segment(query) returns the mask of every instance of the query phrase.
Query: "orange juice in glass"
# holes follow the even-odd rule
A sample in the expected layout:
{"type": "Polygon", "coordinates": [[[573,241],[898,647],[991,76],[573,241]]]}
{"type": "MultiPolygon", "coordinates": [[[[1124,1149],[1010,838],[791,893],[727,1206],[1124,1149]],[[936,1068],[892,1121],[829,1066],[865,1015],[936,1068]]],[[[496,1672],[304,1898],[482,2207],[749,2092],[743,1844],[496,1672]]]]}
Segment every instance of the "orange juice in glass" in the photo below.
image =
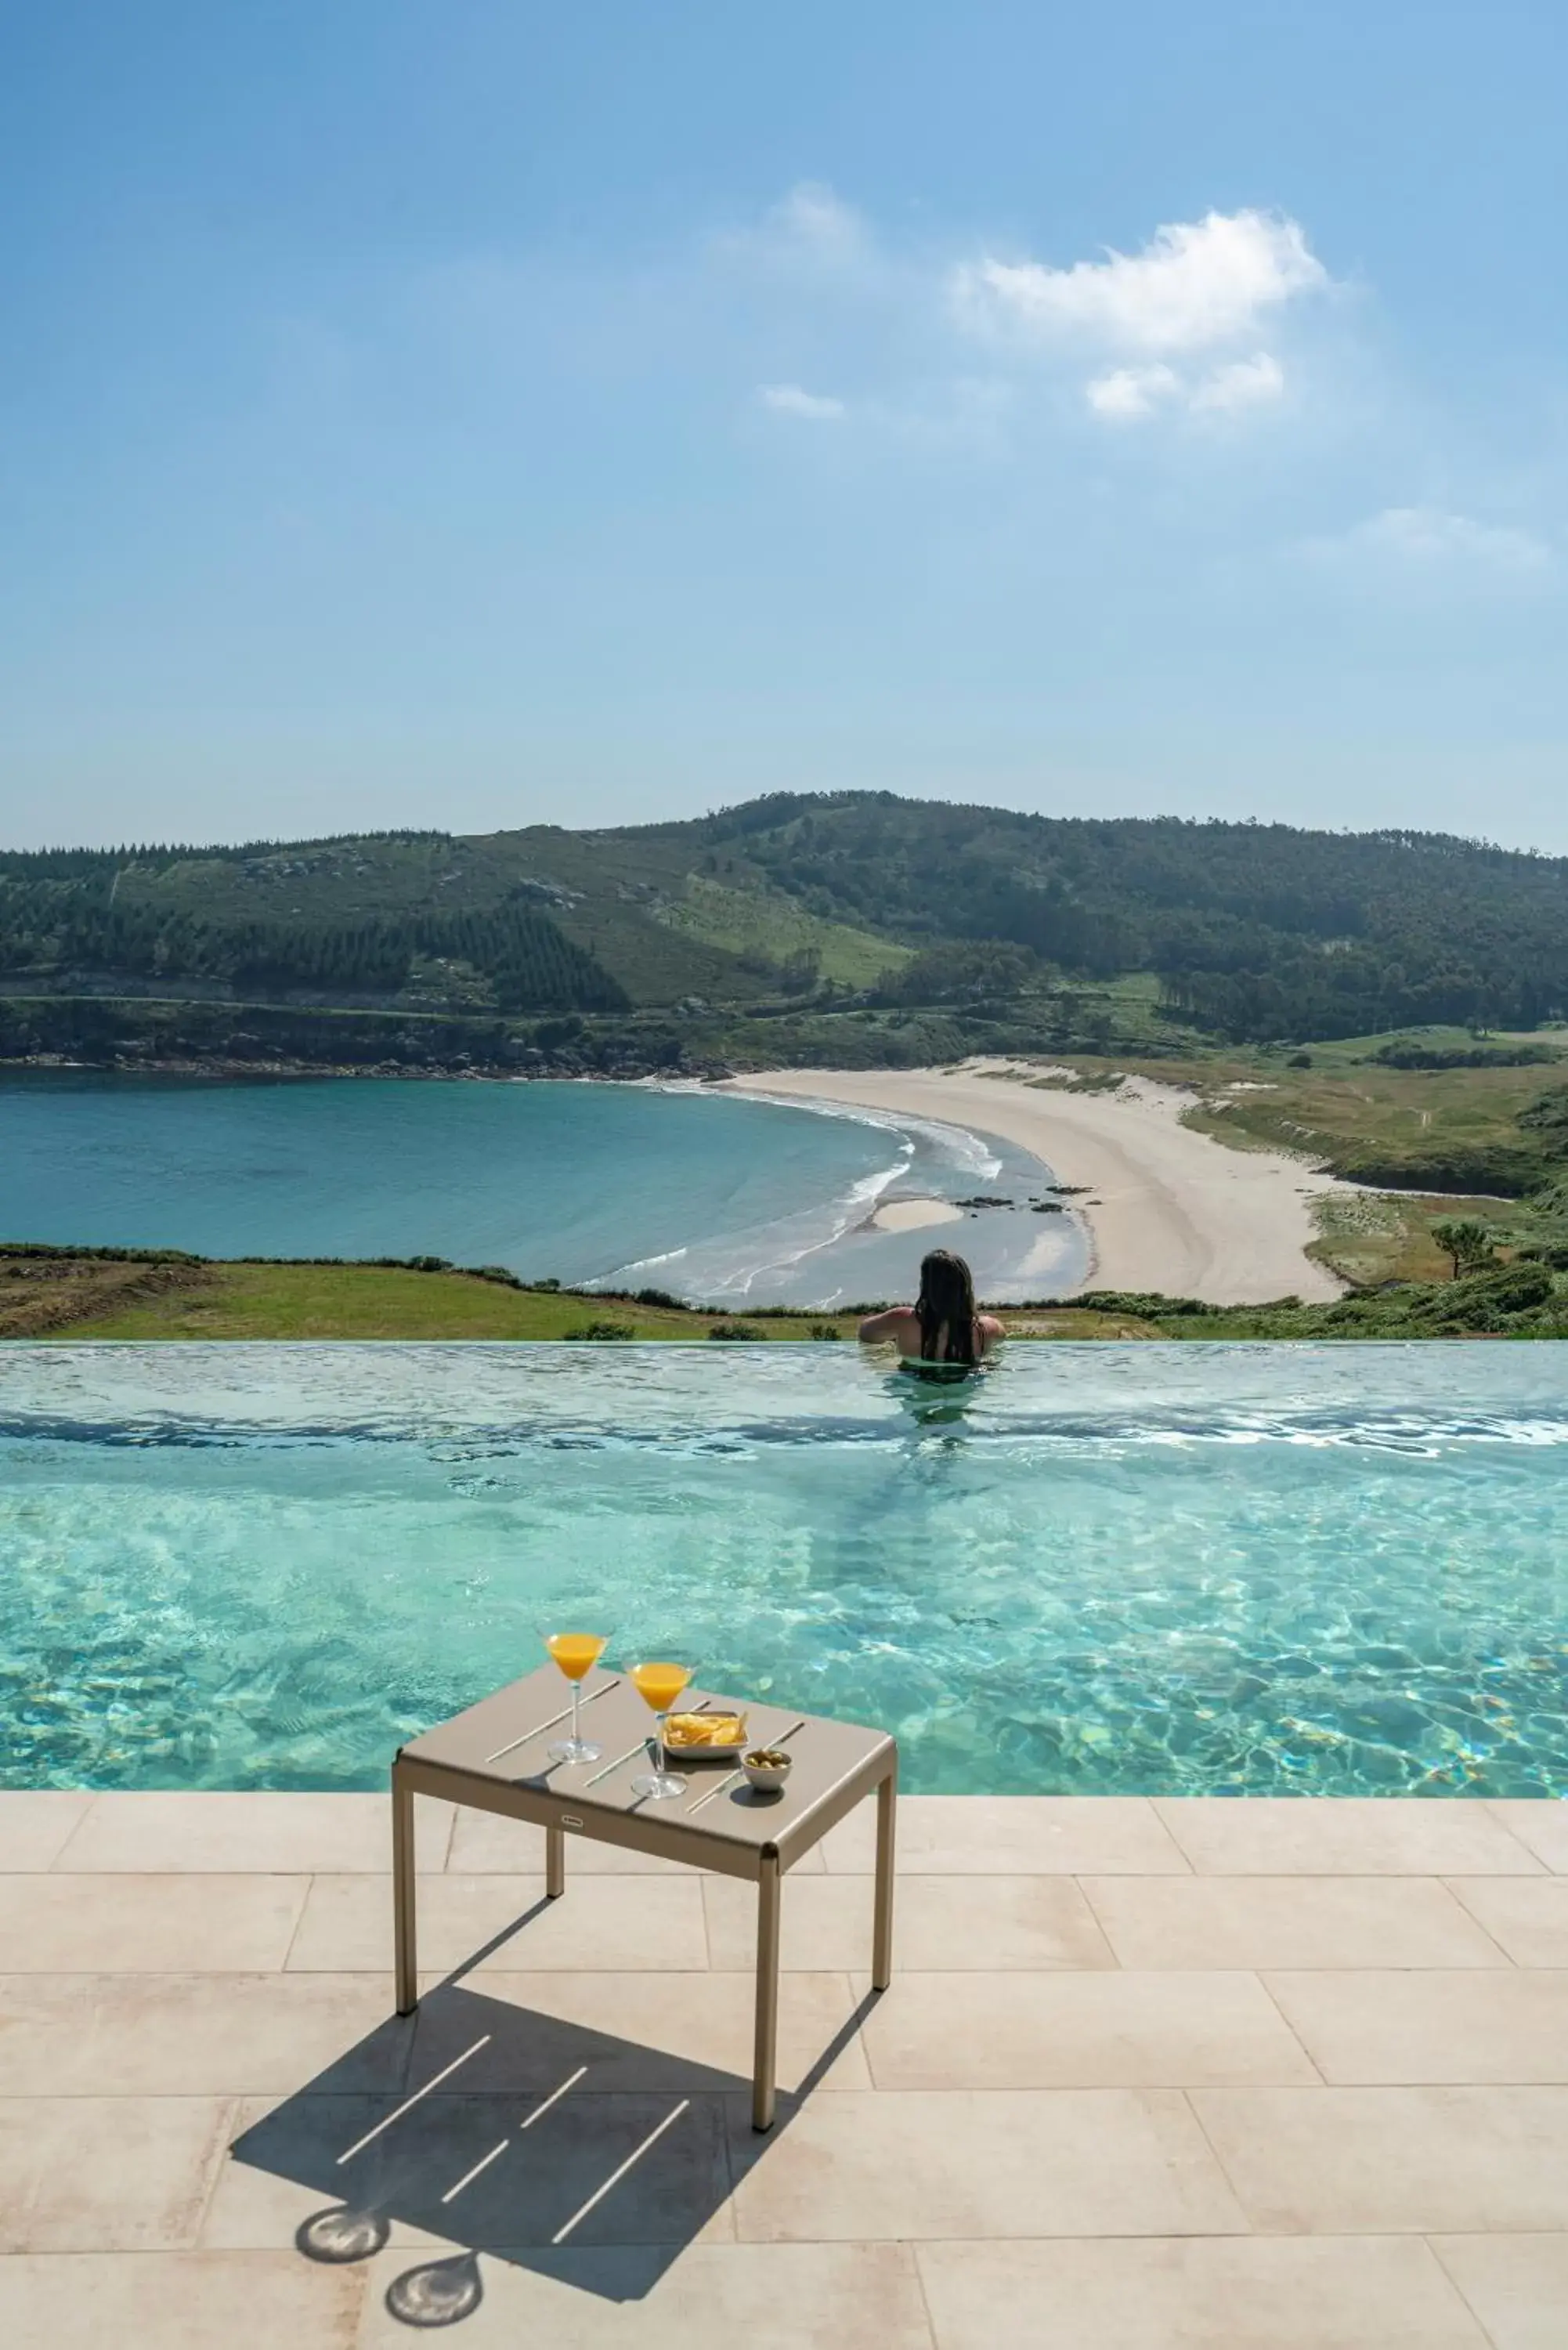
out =
{"type": "Polygon", "coordinates": [[[691,1669],[669,1660],[650,1659],[634,1664],[628,1676],[656,1717],[653,1770],[632,1780],[633,1793],[655,1800],[675,1799],[685,1794],[688,1783],[681,1778],[661,1768],[664,1755],[664,1716],[691,1681],[691,1669]]]}
{"type": "Polygon", "coordinates": [[[607,1638],[583,1632],[556,1631],[544,1634],[545,1645],[558,1668],[567,1679],[572,1687],[572,1718],[569,1737],[552,1744],[547,1752],[554,1762],[580,1763],[600,1759],[602,1747],[580,1736],[580,1704],[582,1681],[602,1655],[607,1638]]]}

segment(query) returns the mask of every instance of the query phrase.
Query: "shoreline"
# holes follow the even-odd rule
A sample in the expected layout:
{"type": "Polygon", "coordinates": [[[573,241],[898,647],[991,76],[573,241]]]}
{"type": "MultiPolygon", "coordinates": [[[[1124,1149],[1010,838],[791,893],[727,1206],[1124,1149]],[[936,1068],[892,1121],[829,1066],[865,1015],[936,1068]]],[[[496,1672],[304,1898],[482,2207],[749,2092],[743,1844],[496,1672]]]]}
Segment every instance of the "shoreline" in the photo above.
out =
{"type": "Polygon", "coordinates": [[[1131,1076],[1115,1091],[1079,1092],[1041,1082],[1043,1068],[972,1059],[955,1067],[893,1071],[773,1070],[750,1073],[724,1088],[802,1103],[817,1101],[925,1118],[998,1136],[1036,1155],[1075,1193],[1071,1209],[1088,1232],[1092,1257],[1086,1276],[1064,1295],[1096,1289],[1188,1296],[1213,1305],[1264,1305],[1292,1295],[1308,1303],[1332,1303],[1347,1285],[1304,1253],[1317,1234],[1311,1202],[1320,1195],[1355,1188],[1279,1151],[1239,1150],[1179,1123],[1191,1092],[1131,1076]]]}
{"type": "MultiPolygon", "coordinates": [[[[72,1073],[261,1083],[362,1077],[517,1086],[541,1083],[727,1094],[923,1120],[1008,1142],[1043,1162],[1067,1196],[1062,1205],[1086,1241],[1089,1260],[1079,1280],[1061,1279],[1059,1243],[1043,1232],[1018,1268],[1018,1278],[1064,1299],[1097,1289],[1190,1297],[1218,1306],[1268,1304],[1291,1295],[1309,1303],[1333,1303],[1348,1285],[1303,1253],[1316,1236],[1311,1201],[1324,1193],[1359,1190],[1282,1152],[1235,1149],[1179,1123],[1192,1090],[1129,1076],[1114,1090],[1074,1091],[1050,1063],[976,1057],[955,1066],[907,1070],[773,1069],[683,1077],[450,1067],[221,1066],[174,1063],[108,1073],[90,1064],[51,1064],[72,1073]]],[[[963,1219],[949,1200],[898,1184],[855,1228],[865,1236],[890,1240],[963,1219]]]]}

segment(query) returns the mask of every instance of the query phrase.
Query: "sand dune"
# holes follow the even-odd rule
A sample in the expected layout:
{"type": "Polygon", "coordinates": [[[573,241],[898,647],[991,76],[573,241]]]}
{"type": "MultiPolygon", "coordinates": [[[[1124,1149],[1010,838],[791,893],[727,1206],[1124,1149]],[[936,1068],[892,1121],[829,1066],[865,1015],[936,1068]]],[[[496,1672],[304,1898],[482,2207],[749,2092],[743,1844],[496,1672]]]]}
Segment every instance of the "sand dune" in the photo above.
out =
{"type": "Polygon", "coordinates": [[[1193,1097],[1183,1089],[1131,1077],[1112,1093],[1076,1093],[1032,1086],[1015,1065],[975,1061],[952,1070],[848,1072],[816,1070],[773,1071],[746,1076],[744,1090],[831,1100],[928,1118],[1002,1136],[1041,1157],[1062,1183],[1087,1188],[1072,1204],[1089,1225],[1095,1259],[1087,1287],[1164,1292],[1220,1304],[1265,1302],[1287,1295],[1323,1301],[1341,1295],[1343,1284],[1303,1253],[1315,1233],[1311,1201],[1322,1192],[1349,1188],[1282,1153],[1234,1149],[1179,1124],[1179,1112],[1193,1097]]]}

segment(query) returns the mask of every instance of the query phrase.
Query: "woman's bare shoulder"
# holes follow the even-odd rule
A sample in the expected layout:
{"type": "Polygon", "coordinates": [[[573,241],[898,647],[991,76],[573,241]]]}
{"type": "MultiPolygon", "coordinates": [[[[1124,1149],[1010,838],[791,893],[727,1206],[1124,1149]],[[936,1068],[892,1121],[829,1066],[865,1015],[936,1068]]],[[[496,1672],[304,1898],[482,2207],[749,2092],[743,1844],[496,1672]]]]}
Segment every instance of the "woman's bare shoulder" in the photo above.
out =
{"type": "Polygon", "coordinates": [[[868,1315],[859,1324],[857,1335],[861,1342],[870,1344],[899,1339],[910,1324],[917,1322],[914,1307],[908,1305],[896,1305],[868,1315]]]}

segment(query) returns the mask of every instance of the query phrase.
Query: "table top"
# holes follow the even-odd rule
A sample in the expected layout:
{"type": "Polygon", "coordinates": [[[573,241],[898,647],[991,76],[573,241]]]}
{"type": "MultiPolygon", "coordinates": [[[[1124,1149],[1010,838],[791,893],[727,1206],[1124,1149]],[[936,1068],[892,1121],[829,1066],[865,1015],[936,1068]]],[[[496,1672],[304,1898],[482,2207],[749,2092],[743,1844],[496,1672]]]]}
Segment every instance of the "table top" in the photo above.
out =
{"type": "Polygon", "coordinates": [[[785,1867],[896,1766],[896,1743],[888,1733],[694,1688],[682,1694],[679,1709],[737,1707],[748,1714],[747,1747],[784,1743],[794,1767],[781,1793],[759,1795],[738,1772],[739,1758],[698,1762],[674,1754],[668,1764],[691,1791],[680,1799],[654,1800],[635,1794],[630,1782],[648,1768],[654,1717],[628,1679],[615,1671],[593,1672],[583,1685],[582,1735],[603,1748],[600,1761],[573,1765],[551,1762],[546,1748],[568,1734],[570,1691],[563,1676],[548,1664],[438,1726],[401,1749],[403,1762],[414,1764],[427,1791],[530,1817],[576,1827],[602,1840],[654,1851],[666,1843],[675,1856],[695,1838],[720,1848],[707,1864],[751,1875],[762,1852],[775,1852],[785,1867]],[[450,1773],[452,1784],[437,1788],[431,1783],[450,1773]]]}

